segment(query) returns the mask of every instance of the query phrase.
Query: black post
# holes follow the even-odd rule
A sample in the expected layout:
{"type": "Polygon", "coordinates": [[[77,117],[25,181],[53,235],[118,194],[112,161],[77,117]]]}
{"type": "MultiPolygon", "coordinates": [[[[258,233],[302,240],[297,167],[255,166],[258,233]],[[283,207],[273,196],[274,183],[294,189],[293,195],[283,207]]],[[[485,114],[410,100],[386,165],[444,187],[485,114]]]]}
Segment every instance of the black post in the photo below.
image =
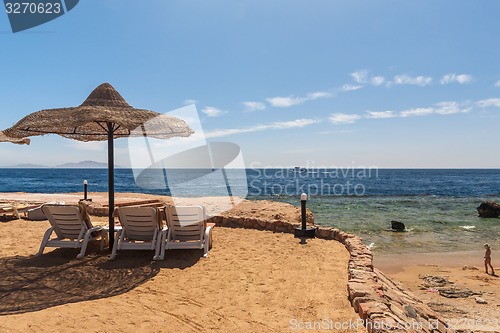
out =
{"type": "Polygon", "coordinates": [[[87,187],[88,185],[87,180],[84,180],[83,184],[84,186],[84,200],[86,201],[88,199],[87,192],[87,187]]]}
{"type": "Polygon", "coordinates": [[[294,228],[294,237],[296,238],[300,238],[300,244],[307,244],[307,238],[315,238],[315,234],[316,230],[315,228],[307,228],[306,219],[306,210],[307,194],[303,193],[301,195],[301,228],[297,227],[294,228]]]}
{"type": "Polygon", "coordinates": [[[114,215],[113,217],[114,209],[114,143],[113,139],[114,135],[113,130],[113,124],[110,122],[107,123],[108,131],[108,204],[109,212],[108,216],[109,220],[109,249],[112,250],[114,243],[114,215]]]}
{"type": "Polygon", "coordinates": [[[306,194],[302,194],[301,197],[301,210],[302,226],[302,230],[304,230],[307,228],[306,225],[306,208],[307,196],[306,194]]]}

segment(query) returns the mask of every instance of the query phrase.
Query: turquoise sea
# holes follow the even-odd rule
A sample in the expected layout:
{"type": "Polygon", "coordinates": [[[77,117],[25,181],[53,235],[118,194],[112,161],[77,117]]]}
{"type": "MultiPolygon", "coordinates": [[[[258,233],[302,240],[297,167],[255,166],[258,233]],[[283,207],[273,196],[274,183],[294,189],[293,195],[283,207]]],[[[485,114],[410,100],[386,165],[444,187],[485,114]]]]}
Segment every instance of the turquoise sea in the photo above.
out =
{"type": "MultiPolygon", "coordinates": [[[[481,250],[484,243],[489,242],[495,249],[500,249],[500,219],[483,219],[477,217],[476,207],[485,200],[500,201],[500,170],[446,169],[295,169],[249,169],[236,171],[226,170],[227,183],[215,183],[210,177],[204,178],[213,170],[176,170],[175,178],[189,180],[198,179],[194,182],[184,182],[181,195],[218,195],[228,189],[235,193],[248,193],[247,198],[251,200],[269,199],[299,205],[301,192],[309,193],[308,208],[314,212],[316,224],[336,227],[360,235],[373,250],[380,253],[397,252],[432,252],[474,250],[481,250]],[[391,219],[405,223],[408,231],[400,233],[389,231],[391,219]]],[[[0,192],[22,192],[45,193],[76,192],[82,191],[82,179],[88,179],[90,191],[98,192],[107,191],[107,169],[0,169],[0,192]]],[[[131,169],[116,169],[115,174],[115,191],[120,192],[137,192],[170,195],[170,188],[146,189],[137,185],[131,169]]]]}

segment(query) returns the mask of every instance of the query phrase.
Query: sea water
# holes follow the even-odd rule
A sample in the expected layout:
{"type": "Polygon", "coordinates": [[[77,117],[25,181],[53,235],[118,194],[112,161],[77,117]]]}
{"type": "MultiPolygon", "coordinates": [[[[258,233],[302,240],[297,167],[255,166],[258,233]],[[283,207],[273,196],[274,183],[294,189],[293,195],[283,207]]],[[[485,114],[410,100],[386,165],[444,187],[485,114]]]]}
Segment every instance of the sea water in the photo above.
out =
{"type": "MultiPolygon", "coordinates": [[[[248,191],[247,198],[251,200],[274,200],[286,202],[296,205],[300,205],[300,195],[303,191],[309,195],[307,206],[314,214],[316,224],[335,227],[358,234],[376,252],[428,252],[480,250],[485,242],[500,250],[500,219],[478,219],[476,207],[485,200],[500,201],[500,170],[469,169],[463,170],[391,169],[248,169],[244,172],[227,173],[228,182],[221,184],[199,181],[194,188],[184,187],[186,197],[199,192],[207,195],[220,192],[220,187],[235,184],[246,188],[234,192],[248,191]],[[408,229],[404,232],[390,232],[391,220],[403,222],[408,229]]],[[[107,192],[107,169],[14,169],[0,169],[0,192],[62,193],[83,191],[83,179],[88,180],[90,192],[107,192]]],[[[170,195],[170,189],[144,189],[136,184],[132,169],[115,169],[115,192],[137,192],[161,195],[170,195]]],[[[188,179],[200,179],[210,171],[204,170],[176,170],[188,179]]]]}

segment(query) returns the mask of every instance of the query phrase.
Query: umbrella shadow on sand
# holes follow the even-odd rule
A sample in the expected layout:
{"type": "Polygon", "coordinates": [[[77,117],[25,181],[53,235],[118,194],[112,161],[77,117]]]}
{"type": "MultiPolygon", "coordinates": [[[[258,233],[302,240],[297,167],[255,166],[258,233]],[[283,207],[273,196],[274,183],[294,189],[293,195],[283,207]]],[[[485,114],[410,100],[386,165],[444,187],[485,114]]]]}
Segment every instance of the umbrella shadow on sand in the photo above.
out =
{"type": "Polygon", "coordinates": [[[0,258],[0,315],[20,314],[37,311],[64,304],[99,299],[123,294],[141,285],[156,276],[162,268],[170,269],[177,268],[182,269],[193,266],[204,253],[196,251],[187,251],[179,256],[163,262],[152,262],[151,251],[129,251],[125,253],[120,253],[115,261],[108,261],[108,255],[93,251],[81,260],[75,259],[79,249],[58,249],[38,257],[14,257],[0,258]]]}

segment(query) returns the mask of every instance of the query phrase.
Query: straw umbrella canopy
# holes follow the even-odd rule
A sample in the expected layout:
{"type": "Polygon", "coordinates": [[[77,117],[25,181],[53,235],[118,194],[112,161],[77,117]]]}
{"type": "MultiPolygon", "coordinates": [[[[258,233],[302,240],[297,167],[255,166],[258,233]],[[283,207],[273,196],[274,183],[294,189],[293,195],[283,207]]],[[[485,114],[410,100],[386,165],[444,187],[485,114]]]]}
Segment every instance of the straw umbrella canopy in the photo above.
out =
{"type": "Polygon", "coordinates": [[[29,145],[30,143],[30,139],[28,138],[15,138],[7,136],[3,131],[0,131],[0,142],[8,142],[16,144],[25,144],[29,145]]]}
{"type": "Polygon", "coordinates": [[[25,117],[13,126],[3,132],[10,137],[19,138],[49,134],[57,134],[67,138],[85,142],[92,141],[108,141],[108,174],[109,208],[109,223],[110,249],[113,245],[114,235],[114,144],[113,139],[134,136],[152,137],[162,139],[166,139],[174,137],[187,137],[195,132],[182,120],[178,118],[148,110],[133,108],[125,100],[108,82],[97,87],[80,106],[76,107],[49,109],[35,112],[25,117]],[[143,131],[133,131],[140,127],[143,131]]]}

